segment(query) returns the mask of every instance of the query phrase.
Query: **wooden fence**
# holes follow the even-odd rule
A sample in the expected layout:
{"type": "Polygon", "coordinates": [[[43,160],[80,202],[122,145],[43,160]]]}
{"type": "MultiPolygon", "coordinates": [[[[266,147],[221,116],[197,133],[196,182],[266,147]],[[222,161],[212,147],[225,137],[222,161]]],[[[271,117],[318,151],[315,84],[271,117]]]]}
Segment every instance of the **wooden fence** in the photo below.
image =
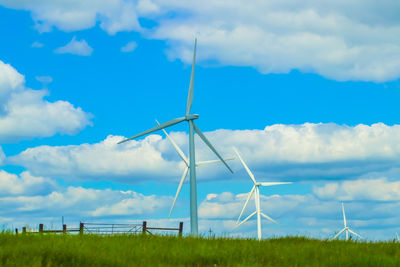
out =
{"type": "MultiPolygon", "coordinates": [[[[27,227],[22,227],[22,234],[31,233],[67,233],[71,233],[75,232],[81,234],[87,233],[94,234],[100,234],[104,235],[115,234],[136,234],[140,233],[147,234],[145,233],[153,234],[152,231],[178,231],[178,235],[182,237],[183,227],[183,222],[180,222],[178,228],[154,227],[148,226],[146,220],[141,224],[120,224],[102,223],[98,223],[80,222],[79,228],[67,228],[67,224],[63,224],[63,230],[54,230],[44,229],[44,224],[39,224],[39,228],[38,231],[27,231],[27,227]]],[[[19,232],[17,227],[15,231],[17,235],[19,232]]]]}

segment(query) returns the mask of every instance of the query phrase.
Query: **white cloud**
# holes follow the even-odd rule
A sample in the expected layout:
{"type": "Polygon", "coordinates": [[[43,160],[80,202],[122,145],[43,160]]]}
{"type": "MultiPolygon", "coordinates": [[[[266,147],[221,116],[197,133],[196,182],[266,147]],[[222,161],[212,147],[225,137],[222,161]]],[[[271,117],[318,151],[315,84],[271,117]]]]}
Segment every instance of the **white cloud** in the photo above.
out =
{"type": "Polygon", "coordinates": [[[75,108],[71,103],[64,101],[49,102],[43,99],[49,93],[45,90],[33,90],[25,87],[25,81],[24,76],[19,73],[11,66],[0,61],[0,140],[3,142],[14,142],[23,139],[28,139],[36,137],[44,137],[51,136],[57,133],[66,134],[74,134],[89,124],[90,115],[82,111],[82,108],[75,108]]]}
{"type": "Polygon", "coordinates": [[[140,142],[135,141],[117,145],[124,137],[110,136],[105,140],[96,144],[87,144],[55,147],[47,146],[42,146],[25,150],[23,153],[9,161],[14,163],[21,164],[32,167],[34,173],[39,173],[46,172],[48,176],[58,175],[64,177],[68,177],[92,179],[109,179],[123,181],[129,183],[142,182],[150,177],[162,181],[165,177],[177,179],[180,175],[179,164],[175,161],[169,161],[162,157],[161,153],[157,148],[161,139],[159,136],[152,135],[140,142]],[[60,173],[60,168],[64,169],[60,173]]]}
{"type": "Polygon", "coordinates": [[[93,53],[93,48],[89,46],[87,42],[84,40],[79,40],[81,41],[76,40],[76,37],[74,36],[71,41],[64,46],[58,48],[54,50],[55,53],[62,54],[68,53],[83,56],[89,56],[93,53]]]}
{"type": "Polygon", "coordinates": [[[165,208],[170,205],[172,201],[172,197],[162,197],[153,195],[151,196],[146,196],[130,191],[126,192],[122,192],[126,195],[125,198],[116,203],[109,205],[108,204],[98,208],[92,212],[93,216],[127,215],[138,214],[154,214],[155,212],[165,208]]]}
{"type": "Polygon", "coordinates": [[[400,182],[394,181],[388,181],[387,178],[381,178],[379,179],[361,179],[350,181],[345,181],[338,183],[328,183],[321,187],[314,187],[313,191],[315,195],[322,199],[337,199],[345,201],[361,200],[382,201],[396,201],[400,200],[400,182]]]}
{"type": "Polygon", "coordinates": [[[105,0],[99,1],[95,0],[81,1],[62,1],[44,0],[28,1],[20,0],[14,1],[4,0],[0,0],[0,5],[10,8],[28,10],[32,13],[32,16],[36,24],[36,28],[42,32],[46,32],[51,31],[52,27],[54,26],[63,31],[74,31],[86,29],[93,27],[99,22],[101,28],[110,34],[114,34],[120,31],[136,30],[140,29],[133,1],[119,0],[105,0]]]}
{"type": "MultiPolygon", "coordinates": [[[[300,125],[276,125],[268,126],[263,130],[222,130],[206,133],[210,140],[224,157],[234,156],[232,146],[237,147],[244,159],[257,177],[266,179],[279,180],[290,178],[291,181],[329,179],[344,179],[374,172],[388,171],[399,165],[400,149],[400,125],[389,126],[384,124],[345,126],[333,124],[313,124],[307,123],[300,125]]],[[[43,146],[28,149],[13,157],[8,158],[8,162],[28,168],[33,174],[46,176],[55,175],[85,179],[104,179],[129,181],[133,182],[142,181],[144,177],[151,180],[164,181],[177,180],[183,170],[183,165],[173,148],[166,139],[162,139],[159,135],[152,135],[141,140],[128,142],[120,145],[115,144],[124,137],[110,136],[101,143],[59,147],[43,146]]],[[[232,179],[221,163],[199,168],[199,180],[224,179],[232,179]]],[[[196,140],[197,161],[215,159],[215,155],[200,141],[196,140]]],[[[238,160],[227,162],[238,172],[232,177],[249,179],[238,160]]],[[[187,134],[180,132],[171,134],[181,148],[187,148],[187,134]]],[[[393,176],[400,174],[396,171],[393,176]]]]}
{"type": "Polygon", "coordinates": [[[35,79],[40,82],[46,85],[47,84],[51,83],[53,80],[54,79],[50,76],[36,76],[35,79]]]}
{"type": "Polygon", "coordinates": [[[249,2],[244,0],[224,1],[207,0],[203,1],[147,0],[60,1],[40,0],[27,2],[22,0],[0,0],[0,5],[11,8],[29,10],[40,31],[50,31],[53,26],[65,31],[74,31],[94,27],[98,21],[101,28],[111,34],[121,31],[136,31],[143,32],[145,37],[167,40],[170,45],[169,56],[173,58],[179,58],[189,63],[192,55],[193,40],[196,35],[199,39],[199,59],[205,61],[218,62],[222,65],[251,66],[263,73],[287,73],[294,69],[304,72],[316,73],[337,80],[386,81],[400,78],[400,23],[398,12],[400,5],[398,1],[390,0],[380,4],[373,0],[330,1],[322,5],[316,0],[309,0],[298,3],[286,0],[256,1],[249,2]],[[141,29],[137,17],[153,20],[156,26],[149,29],[141,29]]]}
{"type": "Polygon", "coordinates": [[[23,172],[19,175],[11,174],[0,169],[0,196],[21,195],[32,195],[45,194],[51,192],[57,185],[51,180],[47,178],[41,177],[37,177],[33,176],[28,172],[23,172]]]}
{"type": "Polygon", "coordinates": [[[121,47],[121,52],[130,52],[134,51],[137,47],[137,43],[134,41],[130,41],[132,42],[128,42],[125,46],[121,47]]]}
{"type": "Polygon", "coordinates": [[[89,189],[81,187],[71,187],[61,188],[50,192],[44,195],[24,195],[6,196],[0,197],[0,201],[2,208],[0,215],[18,216],[37,220],[37,216],[50,217],[58,216],[58,214],[62,214],[71,218],[72,217],[78,220],[82,218],[88,219],[99,218],[108,218],[118,216],[122,218],[134,218],[134,216],[144,216],[155,215],[159,212],[166,209],[172,201],[172,197],[156,196],[152,195],[148,196],[131,191],[122,191],[107,189],[89,189]]]}
{"type": "Polygon", "coordinates": [[[44,44],[37,41],[36,41],[32,43],[31,47],[34,48],[40,48],[44,46],[44,44]]]}
{"type": "Polygon", "coordinates": [[[393,10],[400,10],[398,1],[387,1],[384,8],[377,6],[376,2],[355,0],[337,3],[332,1],[323,5],[313,0],[304,2],[300,5],[291,1],[256,1],[251,3],[241,0],[230,2],[209,0],[201,3],[194,1],[155,1],[161,10],[159,20],[160,26],[156,28],[152,37],[169,40],[172,45],[170,52],[170,57],[178,57],[190,63],[194,36],[199,37],[199,60],[216,60],[223,65],[250,66],[257,68],[261,73],[286,73],[294,69],[306,72],[317,73],[326,77],[338,80],[385,81],[400,78],[399,68],[400,34],[400,21],[393,10]],[[171,18],[163,15],[177,10],[178,15],[171,18]]]}
{"type": "Polygon", "coordinates": [[[25,82],[25,80],[24,76],[19,73],[9,64],[7,64],[0,60],[0,104],[2,104],[7,101],[12,93],[22,89],[25,82]]]}
{"type": "Polygon", "coordinates": [[[160,7],[157,5],[151,0],[139,0],[136,8],[137,8],[139,14],[144,15],[149,15],[153,14],[161,12],[160,11],[160,7]]]}

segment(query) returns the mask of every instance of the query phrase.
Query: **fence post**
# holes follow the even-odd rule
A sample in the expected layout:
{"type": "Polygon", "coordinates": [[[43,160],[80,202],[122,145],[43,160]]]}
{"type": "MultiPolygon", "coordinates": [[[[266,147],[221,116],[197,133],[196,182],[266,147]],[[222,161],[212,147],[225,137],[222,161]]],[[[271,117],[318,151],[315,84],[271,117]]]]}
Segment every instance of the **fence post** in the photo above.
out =
{"type": "Polygon", "coordinates": [[[43,231],[43,224],[39,224],[39,233],[42,233],[43,231]]]}
{"type": "Polygon", "coordinates": [[[15,228],[15,232],[17,236],[18,234],[18,228],[15,228]]]}
{"type": "Polygon", "coordinates": [[[24,227],[26,226],[22,227],[22,233],[25,234],[26,232],[26,227],[24,227]]]}
{"type": "Polygon", "coordinates": [[[84,230],[84,223],[82,222],[80,222],[79,231],[81,236],[83,234],[84,230]]]}
{"type": "Polygon", "coordinates": [[[67,231],[67,225],[65,224],[63,224],[63,233],[65,234],[67,231]]]}
{"type": "Polygon", "coordinates": [[[183,222],[180,222],[179,225],[179,236],[181,237],[182,236],[183,228],[183,222]]]}
{"type": "Polygon", "coordinates": [[[145,221],[143,221],[142,232],[144,235],[146,233],[147,229],[147,222],[145,221]]]}

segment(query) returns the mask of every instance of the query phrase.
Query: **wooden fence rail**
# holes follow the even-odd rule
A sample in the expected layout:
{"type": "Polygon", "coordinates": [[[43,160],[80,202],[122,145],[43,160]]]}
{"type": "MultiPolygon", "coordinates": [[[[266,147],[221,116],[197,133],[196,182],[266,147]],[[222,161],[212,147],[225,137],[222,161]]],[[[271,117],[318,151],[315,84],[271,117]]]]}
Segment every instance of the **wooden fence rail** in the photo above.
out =
{"type": "MultiPolygon", "coordinates": [[[[145,234],[147,233],[152,234],[151,230],[160,231],[178,231],[178,235],[182,237],[183,229],[183,222],[180,222],[178,228],[154,227],[148,227],[146,220],[141,224],[116,224],[98,223],[94,223],[80,222],[79,228],[67,228],[67,224],[63,224],[63,229],[61,230],[55,229],[57,230],[44,229],[44,224],[39,224],[39,228],[38,231],[27,231],[27,227],[22,227],[22,234],[31,233],[64,233],[79,232],[79,234],[89,233],[96,234],[101,234],[105,235],[110,234],[136,234],[141,233],[145,234]]],[[[18,228],[16,228],[14,233],[19,234],[18,228]]]]}

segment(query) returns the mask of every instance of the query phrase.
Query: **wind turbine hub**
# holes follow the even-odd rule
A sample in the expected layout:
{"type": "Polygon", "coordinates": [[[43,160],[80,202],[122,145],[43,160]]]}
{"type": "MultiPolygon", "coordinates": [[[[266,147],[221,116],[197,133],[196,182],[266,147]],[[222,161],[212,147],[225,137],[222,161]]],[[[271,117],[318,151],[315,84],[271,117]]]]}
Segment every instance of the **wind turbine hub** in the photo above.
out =
{"type": "Polygon", "coordinates": [[[185,117],[185,118],[187,121],[192,120],[198,119],[199,117],[199,115],[197,114],[190,114],[186,116],[185,117]]]}

